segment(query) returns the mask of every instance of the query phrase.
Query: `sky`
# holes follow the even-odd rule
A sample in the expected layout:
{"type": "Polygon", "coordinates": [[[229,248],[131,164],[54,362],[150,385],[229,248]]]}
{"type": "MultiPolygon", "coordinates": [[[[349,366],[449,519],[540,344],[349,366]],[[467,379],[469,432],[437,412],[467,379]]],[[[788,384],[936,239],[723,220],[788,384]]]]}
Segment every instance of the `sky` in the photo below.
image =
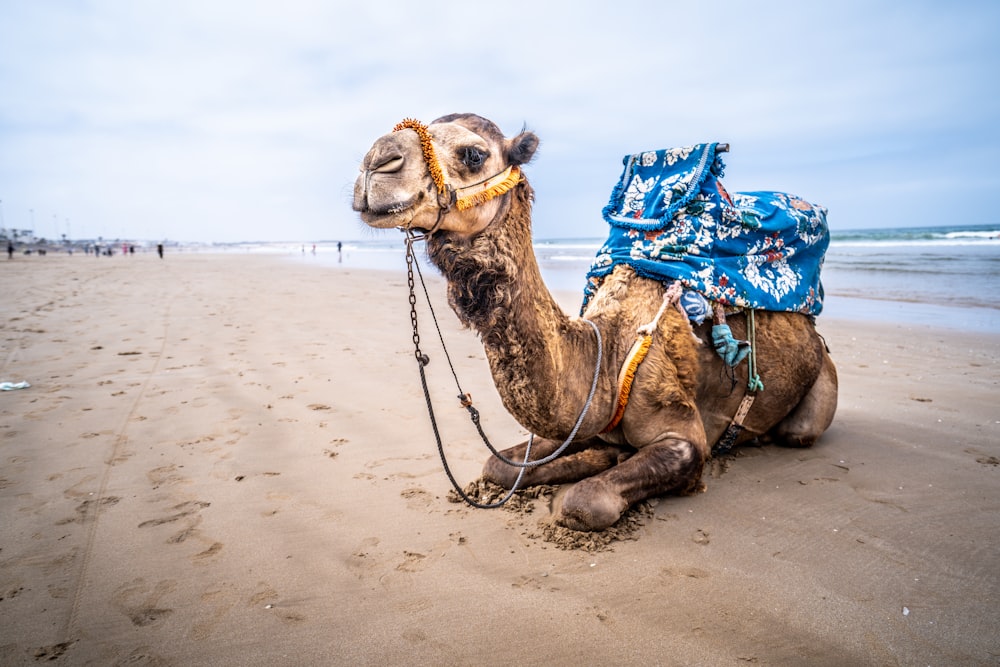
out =
{"type": "Polygon", "coordinates": [[[601,215],[627,154],[713,141],[730,143],[724,182],[729,192],[776,189],[828,207],[831,230],[1000,222],[995,204],[1000,184],[1000,2],[843,0],[833,2],[614,0],[472,2],[379,0],[367,3],[320,0],[38,0],[0,0],[0,227],[31,229],[40,237],[220,242],[379,239],[349,208],[358,165],[373,141],[407,116],[429,121],[452,112],[474,112],[493,120],[509,137],[526,127],[541,137],[540,150],[525,171],[536,192],[535,238],[603,237],[607,229],[601,215]]]}

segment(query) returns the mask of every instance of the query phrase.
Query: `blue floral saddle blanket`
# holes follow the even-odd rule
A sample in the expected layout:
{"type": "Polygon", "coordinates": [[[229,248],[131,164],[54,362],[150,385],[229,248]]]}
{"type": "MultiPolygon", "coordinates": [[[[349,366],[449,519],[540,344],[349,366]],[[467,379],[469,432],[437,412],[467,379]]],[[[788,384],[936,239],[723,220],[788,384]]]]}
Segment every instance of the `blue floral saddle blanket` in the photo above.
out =
{"type": "Polygon", "coordinates": [[[606,276],[619,264],[629,264],[639,275],[668,282],[679,281],[688,289],[725,306],[818,315],[822,309],[823,290],[819,276],[830,237],[824,208],[788,194],[776,192],[727,193],[721,183],[724,167],[716,142],[625,156],[623,172],[602,215],[610,225],[610,235],[597,254],[588,273],[581,313],[606,276]]]}

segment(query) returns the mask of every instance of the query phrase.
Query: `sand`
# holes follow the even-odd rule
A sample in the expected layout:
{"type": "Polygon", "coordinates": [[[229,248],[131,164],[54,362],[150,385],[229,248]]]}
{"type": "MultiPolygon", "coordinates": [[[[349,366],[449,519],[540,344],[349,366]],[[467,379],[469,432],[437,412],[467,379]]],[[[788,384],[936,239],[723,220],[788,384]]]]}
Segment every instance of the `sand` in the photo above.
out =
{"type": "MultiPolygon", "coordinates": [[[[416,372],[403,276],[293,258],[171,253],[121,257],[19,257],[0,263],[0,381],[28,381],[31,388],[0,393],[0,664],[144,665],[496,665],[997,664],[1000,654],[1000,334],[819,318],[841,376],[840,408],[830,432],[812,449],[748,448],[709,470],[705,494],[655,500],[636,512],[616,540],[566,547],[546,533],[547,496],[521,501],[519,510],[476,510],[450,501],[416,372]]],[[[496,445],[514,444],[526,435],[498,402],[479,343],[445,308],[438,280],[430,284],[452,358],[496,445]]],[[[425,318],[423,338],[437,416],[455,474],[463,483],[475,481],[487,454],[456,400],[453,382],[425,318]]]]}

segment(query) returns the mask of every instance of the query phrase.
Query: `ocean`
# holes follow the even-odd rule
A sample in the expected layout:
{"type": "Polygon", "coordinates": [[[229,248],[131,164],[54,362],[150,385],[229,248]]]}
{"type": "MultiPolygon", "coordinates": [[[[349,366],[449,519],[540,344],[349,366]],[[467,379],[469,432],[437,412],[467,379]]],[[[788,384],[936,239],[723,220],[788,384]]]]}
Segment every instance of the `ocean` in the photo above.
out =
{"type": "MultiPolygon", "coordinates": [[[[913,324],[927,324],[949,328],[990,332],[1000,332],[1000,225],[955,226],[833,231],[821,277],[825,293],[823,316],[913,324]]],[[[246,249],[263,252],[280,252],[309,261],[345,268],[369,268],[403,273],[405,269],[403,237],[394,230],[375,240],[345,241],[339,254],[334,241],[314,244],[267,244],[246,249]]],[[[551,290],[582,291],[590,263],[604,241],[604,237],[535,240],[535,251],[544,277],[551,290]]]]}

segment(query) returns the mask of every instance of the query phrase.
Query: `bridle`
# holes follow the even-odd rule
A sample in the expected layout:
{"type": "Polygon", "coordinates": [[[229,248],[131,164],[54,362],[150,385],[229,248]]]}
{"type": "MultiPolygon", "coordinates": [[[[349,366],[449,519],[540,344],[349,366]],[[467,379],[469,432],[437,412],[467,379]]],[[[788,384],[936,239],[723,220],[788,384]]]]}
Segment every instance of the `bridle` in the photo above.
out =
{"type": "MultiPolygon", "coordinates": [[[[406,118],[393,128],[393,132],[410,129],[417,133],[423,158],[436,189],[438,213],[435,223],[421,238],[426,238],[439,228],[446,214],[453,209],[463,211],[484,203],[507,192],[520,183],[522,179],[520,168],[512,165],[485,179],[467,186],[454,187],[446,181],[445,174],[436,154],[432,139],[426,125],[412,118],[406,118]]],[[[411,229],[408,225],[403,230],[411,229]]]]}

